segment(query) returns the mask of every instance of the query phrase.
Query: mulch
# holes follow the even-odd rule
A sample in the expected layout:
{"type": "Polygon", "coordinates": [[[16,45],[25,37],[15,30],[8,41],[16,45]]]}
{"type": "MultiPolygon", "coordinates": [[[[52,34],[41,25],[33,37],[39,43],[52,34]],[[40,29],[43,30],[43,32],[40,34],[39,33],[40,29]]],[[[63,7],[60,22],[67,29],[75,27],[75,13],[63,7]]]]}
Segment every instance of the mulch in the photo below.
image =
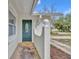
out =
{"type": "Polygon", "coordinates": [[[51,50],[50,54],[51,52],[50,56],[51,54],[51,59],[71,59],[71,56],[67,54],[59,49],[58,49],[55,47],[51,47],[51,48],[50,52],[51,50]]]}

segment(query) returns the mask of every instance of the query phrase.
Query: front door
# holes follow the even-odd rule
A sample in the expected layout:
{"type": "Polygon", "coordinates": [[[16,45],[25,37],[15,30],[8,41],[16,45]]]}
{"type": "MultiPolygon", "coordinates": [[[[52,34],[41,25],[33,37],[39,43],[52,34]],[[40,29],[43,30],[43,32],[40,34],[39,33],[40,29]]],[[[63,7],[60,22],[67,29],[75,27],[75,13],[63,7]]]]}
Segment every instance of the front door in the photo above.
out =
{"type": "Polygon", "coordinates": [[[22,23],[22,41],[32,41],[32,20],[23,20],[22,23]]]}

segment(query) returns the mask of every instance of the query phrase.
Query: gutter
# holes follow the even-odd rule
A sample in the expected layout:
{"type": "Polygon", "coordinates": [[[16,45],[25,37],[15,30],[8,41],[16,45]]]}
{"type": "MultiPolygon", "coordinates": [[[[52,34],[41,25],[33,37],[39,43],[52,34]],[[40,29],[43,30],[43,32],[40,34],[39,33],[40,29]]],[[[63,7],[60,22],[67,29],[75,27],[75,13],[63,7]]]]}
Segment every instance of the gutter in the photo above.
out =
{"type": "Polygon", "coordinates": [[[34,8],[36,5],[38,1],[39,0],[33,0],[32,6],[30,14],[31,15],[34,9],[34,8]]]}

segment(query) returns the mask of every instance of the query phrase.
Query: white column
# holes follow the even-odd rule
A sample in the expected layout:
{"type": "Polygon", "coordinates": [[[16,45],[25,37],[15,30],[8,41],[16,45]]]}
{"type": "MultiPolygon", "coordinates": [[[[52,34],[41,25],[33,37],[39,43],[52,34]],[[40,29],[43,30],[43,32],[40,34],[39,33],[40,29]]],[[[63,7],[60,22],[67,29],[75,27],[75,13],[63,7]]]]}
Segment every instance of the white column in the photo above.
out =
{"type": "Polygon", "coordinates": [[[50,59],[50,23],[48,19],[45,19],[44,22],[44,59],[50,59]]]}

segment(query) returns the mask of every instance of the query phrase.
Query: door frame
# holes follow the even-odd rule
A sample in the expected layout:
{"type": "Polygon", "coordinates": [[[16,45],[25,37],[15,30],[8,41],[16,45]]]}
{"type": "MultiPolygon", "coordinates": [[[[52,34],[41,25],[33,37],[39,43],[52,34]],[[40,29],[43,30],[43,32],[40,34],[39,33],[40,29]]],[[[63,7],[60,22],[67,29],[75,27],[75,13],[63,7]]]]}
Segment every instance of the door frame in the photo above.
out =
{"type": "MultiPolygon", "coordinates": [[[[23,20],[30,21],[31,20],[31,23],[34,23],[32,22],[32,19],[22,19],[22,26],[23,26],[23,20]]],[[[32,36],[31,36],[32,37],[30,42],[33,42],[33,28],[32,28],[32,36]]],[[[22,42],[23,42],[23,33],[22,33],[22,42]]],[[[22,32],[23,32],[23,29],[22,29],[22,32]]],[[[23,27],[22,27],[23,28],[23,27]]]]}

